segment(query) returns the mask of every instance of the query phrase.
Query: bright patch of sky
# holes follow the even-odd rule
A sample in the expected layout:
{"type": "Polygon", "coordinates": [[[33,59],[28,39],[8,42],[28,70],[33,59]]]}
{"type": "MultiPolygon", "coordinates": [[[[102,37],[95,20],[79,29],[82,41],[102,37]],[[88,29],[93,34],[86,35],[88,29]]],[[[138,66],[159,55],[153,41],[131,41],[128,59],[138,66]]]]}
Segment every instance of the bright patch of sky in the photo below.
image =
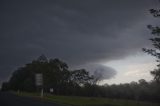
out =
{"type": "Polygon", "coordinates": [[[138,81],[140,79],[146,79],[144,80],[149,81],[153,79],[153,76],[151,76],[150,71],[154,69],[154,67],[155,69],[157,64],[155,60],[156,60],[155,58],[146,54],[142,53],[140,53],[136,54],[137,55],[127,57],[121,60],[116,60],[108,62],[103,64],[104,65],[111,67],[113,67],[116,71],[117,69],[117,74],[114,78],[102,81],[101,84],[108,83],[106,84],[111,84],[128,83],[134,81],[138,81]]]}

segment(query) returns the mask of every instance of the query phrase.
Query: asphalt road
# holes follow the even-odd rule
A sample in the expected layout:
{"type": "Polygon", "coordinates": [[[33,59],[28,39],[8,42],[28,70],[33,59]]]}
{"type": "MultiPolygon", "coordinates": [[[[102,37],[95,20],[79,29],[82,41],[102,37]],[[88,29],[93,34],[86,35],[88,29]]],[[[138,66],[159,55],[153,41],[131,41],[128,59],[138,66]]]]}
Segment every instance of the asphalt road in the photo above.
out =
{"type": "Polygon", "coordinates": [[[0,106],[63,106],[65,105],[60,105],[55,103],[47,102],[39,99],[39,100],[34,98],[24,97],[17,96],[13,94],[6,92],[0,92],[0,106]]]}

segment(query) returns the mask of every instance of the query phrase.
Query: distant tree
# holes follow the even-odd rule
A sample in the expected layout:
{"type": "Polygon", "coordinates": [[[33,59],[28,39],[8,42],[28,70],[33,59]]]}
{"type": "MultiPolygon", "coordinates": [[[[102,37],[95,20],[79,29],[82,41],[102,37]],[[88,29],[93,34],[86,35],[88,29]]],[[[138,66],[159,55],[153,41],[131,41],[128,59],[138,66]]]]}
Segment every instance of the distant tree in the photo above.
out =
{"type": "MultiPolygon", "coordinates": [[[[158,65],[156,66],[158,66],[156,70],[155,68],[152,72],[151,70],[151,75],[155,76],[154,77],[154,80],[160,83],[160,28],[159,26],[155,26],[150,25],[146,26],[151,30],[151,33],[154,37],[150,39],[154,48],[155,49],[151,49],[143,48],[143,51],[157,58],[158,65]]],[[[160,10],[158,9],[150,9],[150,13],[156,18],[159,18],[160,16],[160,10]]]]}
{"type": "MultiPolygon", "coordinates": [[[[36,89],[35,82],[35,74],[38,73],[42,73],[44,78],[43,86],[45,90],[50,90],[48,89],[52,87],[52,88],[61,90],[64,87],[62,86],[67,84],[65,83],[69,83],[70,77],[70,70],[69,72],[67,64],[63,62],[58,59],[50,59],[49,62],[45,55],[42,55],[35,60],[30,63],[27,64],[23,67],[18,68],[12,75],[12,76],[9,81],[10,87],[11,89],[16,90],[33,91],[37,90],[36,89]]],[[[56,91],[59,92],[61,91],[56,91]]]]}
{"type": "Polygon", "coordinates": [[[81,85],[86,85],[84,84],[91,82],[89,81],[93,79],[93,77],[89,75],[89,71],[88,73],[85,69],[78,69],[80,70],[75,70],[71,72],[72,75],[71,80],[75,83],[81,85]]]}
{"type": "Polygon", "coordinates": [[[35,84],[35,74],[38,73],[42,73],[43,75],[43,87],[45,91],[49,91],[50,88],[53,88],[55,94],[72,95],[80,95],[84,93],[81,92],[81,87],[85,85],[86,84],[91,84],[92,81],[90,80],[93,80],[93,76],[90,75],[89,72],[83,69],[75,70],[72,71],[68,69],[68,65],[64,62],[60,60],[57,58],[48,60],[45,55],[42,55],[35,60],[34,60],[30,63],[28,63],[24,66],[19,68],[15,71],[13,73],[8,83],[4,83],[3,86],[4,89],[18,90],[25,91],[34,91],[38,90],[35,84]]]}
{"type": "Polygon", "coordinates": [[[9,90],[9,83],[7,82],[3,82],[1,87],[1,91],[5,91],[9,90]]]}
{"type": "Polygon", "coordinates": [[[138,81],[140,85],[148,85],[148,83],[145,79],[141,79],[138,81]]]}
{"type": "Polygon", "coordinates": [[[47,57],[43,54],[42,55],[38,57],[37,61],[40,62],[48,62],[48,61],[47,57]]]}

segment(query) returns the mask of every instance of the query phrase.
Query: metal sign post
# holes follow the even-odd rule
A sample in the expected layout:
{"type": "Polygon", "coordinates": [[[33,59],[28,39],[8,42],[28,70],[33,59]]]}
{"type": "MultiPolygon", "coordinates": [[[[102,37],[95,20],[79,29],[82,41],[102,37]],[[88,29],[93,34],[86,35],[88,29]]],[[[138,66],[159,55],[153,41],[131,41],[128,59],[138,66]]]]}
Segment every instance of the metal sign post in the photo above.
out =
{"type": "Polygon", "coordinates": [[[43,88],[43,74],[42,73],[38,73],[36,74],[35,75],[35,82],[37,87],[41,87],[41,94],[40,94],[42,98],[44,93],[43,88]]]}
{"type": "Polygon", "coordinates": [[[41,90],[41,96],[43,99],[44,92],[42,87],[41,90]]]}

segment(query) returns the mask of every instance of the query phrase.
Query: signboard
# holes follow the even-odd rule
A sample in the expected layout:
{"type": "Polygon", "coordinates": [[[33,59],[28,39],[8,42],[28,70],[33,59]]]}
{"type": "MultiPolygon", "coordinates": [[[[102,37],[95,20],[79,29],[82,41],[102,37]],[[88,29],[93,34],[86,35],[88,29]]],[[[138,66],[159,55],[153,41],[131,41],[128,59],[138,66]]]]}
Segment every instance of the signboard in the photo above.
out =
{"type": "Polygon", "coordinates": [[[50,88],[50,93],[53,93],[54,91],[54,89],[52,88],[50,88]]]}
{"type": "Polygon", "coordinates": [[[35,80],[36,86],[42,86],[43,84],[43,74],[42,73],[39,73],[35,74],[35,80]]]}

